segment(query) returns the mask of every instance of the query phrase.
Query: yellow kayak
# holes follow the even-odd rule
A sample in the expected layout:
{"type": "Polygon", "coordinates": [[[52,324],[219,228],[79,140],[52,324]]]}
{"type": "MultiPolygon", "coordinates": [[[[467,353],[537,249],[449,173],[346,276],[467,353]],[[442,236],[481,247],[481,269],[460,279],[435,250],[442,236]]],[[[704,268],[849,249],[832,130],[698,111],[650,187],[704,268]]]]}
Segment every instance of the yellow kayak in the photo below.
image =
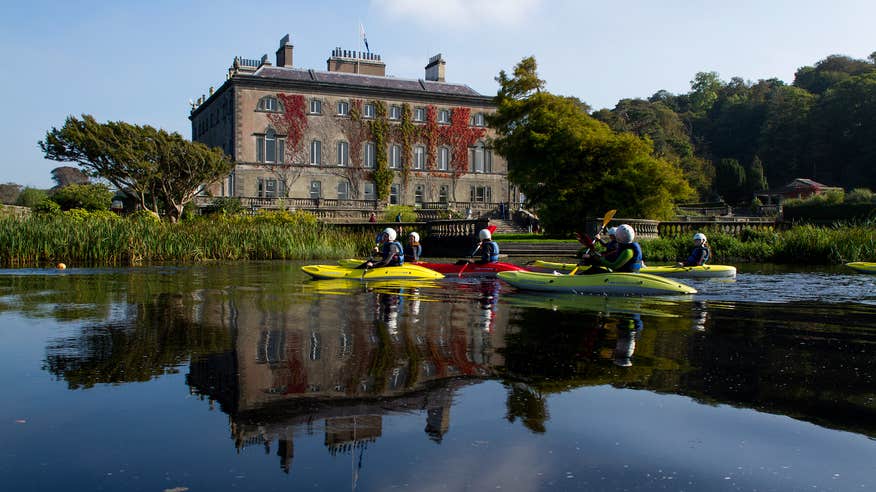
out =
{"type": "Polygon", "coordinates": [[[852,262],[844,264],[847,266],[857,271],[864,273],[876,274],[876,262],[852,262]]]}
{"type": "Polygon", "coordinates": [[[429,269],[415,265],[404,264],[403,266],[379,267],[368,269],[357,269],[344,267],[337,265],[309,265],[301,267],[303,271],[315,279],[346,279],[363,281],[405,279],[443,279],[444,275],[429,269]]]}
{"type": "Polygon", "coordinates": [[[498,278],[519,289],[549,292],[562,292],[580,294],[619,295],[659,295],[692,294],[697,293],[695,289],[682,283],[653,275],[638,273],[605,273],[572,275],[517,271],[499,272],[498,278]]]}
{"type": "MultiPolygon", "coordinates": [[[[732,278],[736,276],[736,269],[734,266],[722,265],[711,265],[680,267],[674,266],[645,266],[639,272],[653,275],[686,278],[696,278],[700,279],[709,278],[732,278]]],[[[532,270],[541,271],[546,271],[569,272],[578,265],[575,263],[566,263],[550,262],[537,260],[530,265],[532,270]]]]}

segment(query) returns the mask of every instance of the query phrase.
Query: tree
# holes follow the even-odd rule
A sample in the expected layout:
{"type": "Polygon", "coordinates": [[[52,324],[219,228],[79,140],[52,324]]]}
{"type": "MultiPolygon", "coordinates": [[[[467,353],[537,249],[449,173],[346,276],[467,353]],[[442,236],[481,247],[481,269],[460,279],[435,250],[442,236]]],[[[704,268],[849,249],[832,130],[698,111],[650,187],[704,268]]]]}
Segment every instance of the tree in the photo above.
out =
{"type": "Polygon", "coordinates": [[[78,208],[92,211],[105,210],[109,210],[114,194],[105,184],[99,183],[97,184],[71,184],[58,189],[52,194],[51,199],[56,202],[60,206],[62,210],[67,210],[78,208]]]}
{"type": "Polygon", "coordinates": [[[81,120],[71,116],[60,129],[52,128],[39,144],[47,158],[64,162],[76,162],[91,174],[107,180],[118,188],[137,197],[142,208],[158,213],[165,207],[166,215],[174,222],[180,217],[183,206],[194,197],[202,185],[213,182],[231,171],[233,164],[219,148],[210,149],[202,144],[188,141],[178,134],[156,129],[150,126],[141,126],[120,122],[98,123],[91,115],[82,115],[81,120]]]}
{"type": "Polygon", "coordinates": [[[22,190],[22,186],[16,183],[9,182],[4,184],[0,184],[0,203],[5,204],[15,204],[22,190]]]}
{"type": "Polygon", "coordinates": [[[764,175],[764,171],[762,163],[759,157],[755,155],[750,165],[746,170],[746,176],[745,183],[750,195],[752,196],[769,189],[767,181],[764,175]]]}
{"type": "Polygon", "coordinates": [[[746,172],[736,159],[724,158],[719,161],[716,170],[715,186],[717,191],[729,202],[736,203],[743,199],[745,195],[746,172]]]}
{"type": "Polygon", "coordinates": [[[70,166],[63,166],[55,168],[51,171],[52,179],[57,183],[57,187],[63,187],[74,184],[85,184],[89,182],[89,178],[80,169],[70,166]]]}
{"type": "Polygon", "coordinates": [[[48,199],[47,193],[43,190],[30,187],[25,187],[18,196],[16,203],[18,205],[32,208],[44,201],[48,199]]]}
{"type": "Polygon", "coordinates": [[[703,113],[709,110],[718,98],[718,91],[722,88],[723,84],[717,72],[699,72],[695,75],[694,80],[690,81],[691,91],[689,95],[691,110],[695,113],[703,113]]]}
{"type": "Polygon", "coordinates": [[[497,132],[493,148],[509,161],[509,179],[525,193],[531,205],[536,207],[546,227],[553,231],[570,231],[580,226],[579,218],[602,215],[606,209],[617,208],[622,215],[655,218],[667,217],[673,213],[673,201],[689,198],[693,194],[678,168],[665,160],[655,157],[650,143],[630,133],[617,134],[606,125],[589,116],[574,99],[555,95],[541,90],[543,82],[537,77],[535,59],[525,58],[515,69],[515,78],[508,78],[503,71],[497,79],[502,85],[496,97],[497,112],[488,119],[497,132]]]}

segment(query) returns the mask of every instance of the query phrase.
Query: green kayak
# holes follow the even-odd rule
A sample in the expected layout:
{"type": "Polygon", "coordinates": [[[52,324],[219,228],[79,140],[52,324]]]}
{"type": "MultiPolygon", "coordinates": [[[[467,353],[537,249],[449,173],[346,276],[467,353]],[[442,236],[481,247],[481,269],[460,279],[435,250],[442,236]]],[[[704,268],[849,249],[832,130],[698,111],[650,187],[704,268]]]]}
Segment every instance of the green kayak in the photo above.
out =
{"type": "MultiPolygon", "coordinates": [[[[722,265],[705,265],[703,266],[682,267],[672,266],[647,266],[642,268],[640,273],[645,273],[653,275],[684,278],[695,278],[699,279],[712,278],[732,278],[736,276],[736,269],[734,266],[722,265]]],[[[556,271],[561,273],[570,271],[578,265],[575,263],[566,263],[550,262],[537,260],[528,267],[534,271],[538,271],[549,272],[556,271]]]]}
{"type": "Polygon", "coordinates": [[[661,295],[690,294],[697,293],[695,289],[682,283],[665,278],[648,274],[636,273],[603,273],[593,274],[567,275],[548,273],[510,271],[498,273],[498,278],[519,289],[549,292],[564,292],[580,294],[619,295],[661,295]]]}
{"type": "Polygon", "coordinates": [[[844,264],[847,266],[857,271],[864,273],[876,274],[876,262],[852,262],[844,264]]]}

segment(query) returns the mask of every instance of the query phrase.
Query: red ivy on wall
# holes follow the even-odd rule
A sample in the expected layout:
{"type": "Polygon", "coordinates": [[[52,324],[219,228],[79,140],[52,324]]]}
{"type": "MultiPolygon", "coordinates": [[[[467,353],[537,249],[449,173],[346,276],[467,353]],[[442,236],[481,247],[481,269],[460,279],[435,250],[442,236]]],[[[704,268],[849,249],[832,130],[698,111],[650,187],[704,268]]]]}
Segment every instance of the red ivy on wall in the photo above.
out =
{"type": "Polygon", "coordinates": [[[307,127],[307,121],[305,109],[305,100],[303,95],[293,94],[289,95],[280,93],[277,96],[285,110],[281,113],[271,113],[268,116],[272,124],[279,133],[286,133],[287,138],[286,143],[286,153],[293,157],[300,149],[304,133],[307,127]]]}
{"type": "Polygon", "coordinates": [[[438,132],[442,141],[451,147],[451,157],[454,174],[457,176],[468,172],[468,148],[476,143],[478,139],[482,138],[485,134],[485,128],[469,127],[471,109],[466,107],[457,107],[452,109],[450,125],[439,125],[438,132]]]}

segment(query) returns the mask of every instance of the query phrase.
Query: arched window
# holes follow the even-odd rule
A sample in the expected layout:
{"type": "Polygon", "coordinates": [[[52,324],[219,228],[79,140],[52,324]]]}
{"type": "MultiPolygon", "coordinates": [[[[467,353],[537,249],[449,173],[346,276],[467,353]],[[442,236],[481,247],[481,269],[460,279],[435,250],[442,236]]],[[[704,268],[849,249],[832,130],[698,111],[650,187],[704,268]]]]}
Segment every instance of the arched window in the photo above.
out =
{"type": "Polygon", "coordinates": [[[257,106],[257,111],[271,112],[281,112],[282,108],[280,103],[276,97],[272,96],[264,96],[258,101],[257,106]]]}
{"type": "Polygon", "coordinates": [[[283,163],[285,150],[285,137],[278,136],[274,130],[269,127],[264,134],[256,134],[256,161],[262,163],[283,163]]]}

